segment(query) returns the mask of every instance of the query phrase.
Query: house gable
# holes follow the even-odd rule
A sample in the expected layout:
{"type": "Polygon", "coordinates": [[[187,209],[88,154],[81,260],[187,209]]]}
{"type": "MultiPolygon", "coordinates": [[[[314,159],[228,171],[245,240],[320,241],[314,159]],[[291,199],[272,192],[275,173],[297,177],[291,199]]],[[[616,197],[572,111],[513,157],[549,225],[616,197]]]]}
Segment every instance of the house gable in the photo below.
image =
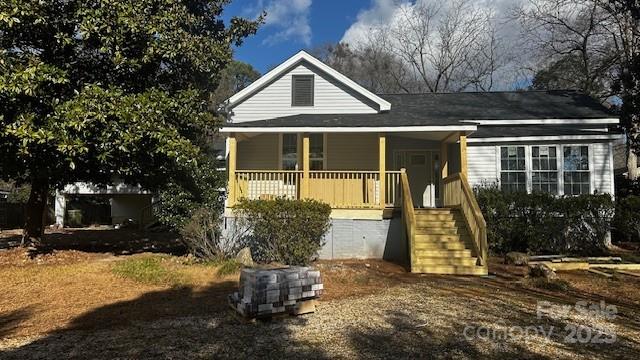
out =
{"type": "Polygon", "coordinates": [[[253,83],[229,99],[228,106],[230,116],[229,121],[235,123],[269,119],[279,117],[302,114],[374,114],[390,110],[390,104],[385,100],[363,88],[341,74],[304,52],[300,52],[253,83]],[[293,77],[301,75],[313,76],[313,106],[293,106],[292,101],[293,91],[292,87],[293,77]]]}

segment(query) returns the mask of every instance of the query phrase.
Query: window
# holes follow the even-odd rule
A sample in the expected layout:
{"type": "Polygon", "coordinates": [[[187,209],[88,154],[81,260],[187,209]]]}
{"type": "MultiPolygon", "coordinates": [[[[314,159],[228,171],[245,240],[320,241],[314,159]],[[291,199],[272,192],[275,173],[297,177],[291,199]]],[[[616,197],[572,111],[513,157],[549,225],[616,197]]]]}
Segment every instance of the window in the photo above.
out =
{"type": "Polygon", "coordinates": [[[298,158],[297,152],[298,138],[297,134],[282,134],[282,170],[296,170],[297,166],[298,158]]]}
{"type": "Polygon", "coordinates": [[[314,75],[292,75],[292,106],[314,106],[314,75]]]}
{"type": "Polygon", "coordinates": [[[310,156],[309,154],[310,162],[310,170],[324,170],[324,138],[323,134],[309,134],[309,144],[310,156]]]}
{"type": "Polygon", "coordinates": [[[571,195],[590,194],[590,180],[588,146],[566,146],[563,148],[564,158],[563,166],[564,164],[564,195],[571,195]]]}
{"type": "Polygon", "coordinates": [[[527,191],[526,185],[526,181],[525,150],[525,146],[510,146],[506,147],[501,147],[500,151],[501,157],[501,174],[500,178],[501,190],[509,192],[527,191]]]}
{"type": "Polygon", "coordinates": [[[532,191],[547,192],[553,194],[558,194],[558,177],[557,154],[557,150],[555,146],[532,146],[531,150],[532,168],[531,182],[532,184],[532,191]]]}

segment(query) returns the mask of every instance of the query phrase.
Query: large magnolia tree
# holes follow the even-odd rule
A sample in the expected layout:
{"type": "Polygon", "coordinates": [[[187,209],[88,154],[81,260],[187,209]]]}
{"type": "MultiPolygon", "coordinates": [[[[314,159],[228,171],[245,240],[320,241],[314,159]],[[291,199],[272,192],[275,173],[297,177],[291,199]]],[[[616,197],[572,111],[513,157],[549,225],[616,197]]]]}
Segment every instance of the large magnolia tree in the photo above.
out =
{"type": "Polygon", "coordinates": [[[203,133],[215,129],[216,117],[209,111],[208,96],[215,89],[219,73],[232,58],[232,47],[256,31],[259,22],[235,17],[226,25],[221,19],[221,13],[228,0],[0,0],[0,177],[31,185],[23,242],[37,242],[43,233],[43,215],[47,197],[51,190],[79,180],[103,185],[117,179],[151,189],[161,186],[175,173],[192,165],[201,154],[198,142],[203,133]]]}

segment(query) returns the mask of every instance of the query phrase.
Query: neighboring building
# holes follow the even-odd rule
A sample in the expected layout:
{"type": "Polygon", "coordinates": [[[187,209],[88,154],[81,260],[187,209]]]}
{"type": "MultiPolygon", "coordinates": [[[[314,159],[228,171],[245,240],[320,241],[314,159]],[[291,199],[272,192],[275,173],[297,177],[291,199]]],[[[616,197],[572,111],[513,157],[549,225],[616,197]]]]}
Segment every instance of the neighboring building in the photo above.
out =
{"type": "Polygon", "coordinates": [[[65,186],[63,190],[56,193],[55,202],[55,212],[56,224],[61,227],[69,225],[74,226],[80,226],[79,221],[85,225],[94,222],[111,224],[115,225],[130,222],[143,226],[152,221],[152,195],[139,187],[122,184],[118,184],[111,186],[99,186],[83,183],[77,183],[65,186]],[[73,211],[81,211],[83,219],[69,219],[77,214],[73,211]],[[100,210],[103,206],[95,205],[101,203],[107,204],[106,213],[100,210]],[[72,199],[78,204],[74,209],[69,209],[72,199]],[[81,200],[90,198],[94,200],[91,204],[81,200]],[[89,217],[90,213],[95,216],[89,217]]]}
{"type": "Polygon", "coordinates": [[[409,261],[413,272],[465,274],[486,274],[486,229],[472,192],[471,186],[494,184],[506,190],[546,191],[559,195],[594,193],[614,193],[612,145],[621,135],[608,132],[608,126],[619,121],[596,101],[583,94],[567,91],[407,94],[375,95],[303,51],[299,52],[228,100],[229,117],[221,132],[227,134],[229,189],[225,215],[227,231],[231,231],[233,220],[232,208],[239,198],[264,199],[280,196],[318,199],[332,205],[332,226],[320,255],[324,258],[383,258],[409,261]]]}

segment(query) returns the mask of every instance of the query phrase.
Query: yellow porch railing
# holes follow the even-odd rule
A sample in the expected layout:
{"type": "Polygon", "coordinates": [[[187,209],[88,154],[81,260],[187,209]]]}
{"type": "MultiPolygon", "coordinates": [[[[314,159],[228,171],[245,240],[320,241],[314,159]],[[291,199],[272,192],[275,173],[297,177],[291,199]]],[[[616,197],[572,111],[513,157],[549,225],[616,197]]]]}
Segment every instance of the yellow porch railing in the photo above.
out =
{"type": "Polygon", "coordinates": [[[231,201],[232,205],[242,198],[252,200],[285,197],[291,199],[309,198],[328,203],[333,208],[372,208],[395,207],[400,206],[400,171],[385,171],[384,189],[381,189],[380,172],[376,171],[335,171],[331,170],[319,171],[309,171],[308,184],[308,193],[306,197],[302,192],[302,184],[306,181],[303,171],[271,170],[235,170],[234,190],[229,192],[235,197],[231,201]],[[384,191],[385,205],[381,204],[381,191],[384,191]]]}
{"type": "Polygon", "coordinates": [[[265,200],[277,197],[285,197],[291,199],[300,199],[300,188],[303,171],[298,171],[276,170],[272,171],[260,170],[237,170],[235,173],[236,178],[235,185],[235,191],[230,193],[235,194],[234,204],[240,199],[259,200],[257,199],[265,200]]]}
{"type": "Polygon", "coordinates": [[[486,222],[483,216],[480,208],[464,173],[459,173],[450,176],[444,179],[444,206],[459,208],[465,219],[472,241],[473,249],[480,262],[480,265],[485,266],[488,256],[488,252],[486,222]]]}
{"type": "Polygon", "coordinates": [[[386,178],[385,185],[385,206],[388,208],[397,208],[401,207],[402,202],[401,195],[401,171],[385,171],[386,178]]]}

